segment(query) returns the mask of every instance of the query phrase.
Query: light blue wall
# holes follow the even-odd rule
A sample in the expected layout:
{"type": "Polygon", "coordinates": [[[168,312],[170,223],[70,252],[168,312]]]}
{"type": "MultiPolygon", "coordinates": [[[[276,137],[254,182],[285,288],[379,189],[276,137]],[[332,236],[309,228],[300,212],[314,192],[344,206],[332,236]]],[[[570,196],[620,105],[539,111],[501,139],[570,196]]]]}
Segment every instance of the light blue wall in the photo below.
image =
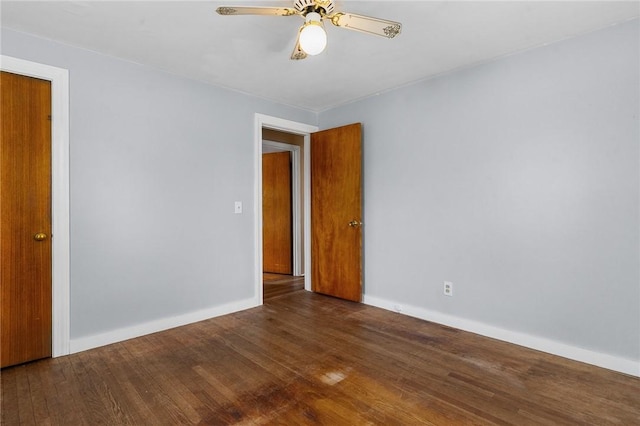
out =
{"type": "Polygon", "coordinates": [[[319,114],[321,129],[361,121],[364,129],[365,295],[437,312],[632,360],[640,359],[639,143],[640,36],[638,20],[399,89],[319,114]],[[443,280],[454,282],[454,297],[443,296],[443,280]]]}
{"type": "Polygon", "coordinates": [[[255,112],[316,125],[317,114],[276,104],[182,78],[128,62],[4,29],[2,33],[2,54],[68,69],[70,74],[70,157],[71,283],[70,316],[72,340],[254,297],[254,116],[255,112]],[[244,201],[244,215],[233,214],[235,200],[244,201]]]}
{"type": "Polygon", "coordinates": [[[253,113],[258,112],[327,128],[358,121],[364,123],[365,295],[446,314],[629,359],[640,359],[640,222],[639,26],[635,21],[389,92],[317,115],[177,77],[131,63],[7,30],[2,31],[2,53],[71,70],[71,335],[73,339],[253,297],[253,113]],[[443,280],[453,281],[456,295],[450,299],[441,294],[443,280]],[[233,201],[243,200],[246,214],[233,215],[233,201]]]}

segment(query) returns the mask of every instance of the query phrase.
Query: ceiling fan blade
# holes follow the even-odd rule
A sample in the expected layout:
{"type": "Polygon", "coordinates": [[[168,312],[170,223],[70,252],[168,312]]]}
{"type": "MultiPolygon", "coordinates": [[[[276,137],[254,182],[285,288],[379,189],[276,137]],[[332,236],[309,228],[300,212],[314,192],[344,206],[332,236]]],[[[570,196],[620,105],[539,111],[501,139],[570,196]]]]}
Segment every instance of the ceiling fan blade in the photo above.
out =
{"type": "Polygon", "coordinates": [[[300,35],[301,31],[304,26],[305,25],[303,25],[298,32],[298,34],[296,40],[295,46],[290,58],[292,60],[300,60],[304,59],[308,56],[307,55],[302,49],[300,45],[300,35]]]}
{"type": "Polygon", "coordinates": [[[291,8],[277,7],[254,7],[232,6],[217,7],[216,12],[221,15],[256,15],[279,16],[289,16],[299,14],[296,10],[291,8]]]}
{"type": "Polygon", "coordinates": [[[398,22],[371,17],[349,13],[336,13],[330,17],[332,23],[337,26],[366,33],[377,35],[389,38],[393,38],[401,32],[401,24],[398,22]]]}

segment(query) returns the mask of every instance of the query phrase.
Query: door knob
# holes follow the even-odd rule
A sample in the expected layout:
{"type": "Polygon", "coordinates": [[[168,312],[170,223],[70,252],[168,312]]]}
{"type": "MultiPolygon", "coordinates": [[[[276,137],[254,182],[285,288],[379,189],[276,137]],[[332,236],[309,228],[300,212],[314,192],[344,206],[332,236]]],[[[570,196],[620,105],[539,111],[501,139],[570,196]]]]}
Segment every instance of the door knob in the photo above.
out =
{"type": "Polygon", "coordinates": [[[349,224],[350,227],[357,227],[362,226],[362,222],[356,220],[352,220],[349,224]]]}
{"type": "Polygon", "coordinates": [[[37,241],[42,241],[46,239],[47,238],[47,234],[43,233],[38,233],[34,235],[34,239],[37,241]]]}

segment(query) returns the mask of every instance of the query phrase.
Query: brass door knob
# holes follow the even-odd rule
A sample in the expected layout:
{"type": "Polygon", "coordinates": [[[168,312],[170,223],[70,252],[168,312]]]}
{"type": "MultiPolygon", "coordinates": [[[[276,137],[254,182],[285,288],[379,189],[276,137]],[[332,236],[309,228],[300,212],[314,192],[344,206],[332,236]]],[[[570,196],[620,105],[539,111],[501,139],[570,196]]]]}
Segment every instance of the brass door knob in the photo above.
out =
{"type": "Polygon", "coordinates": [[[34,235],[34,239],[37,241],[43,241],[47,239],[47,234],[43,233],[38,233],[34,235]]]}
{"type": "Polygon", "coordinates": [[[356,220],[352,220],[349,224],[350,227],[357,227],[362,226],[362,222],[356,220]]]}

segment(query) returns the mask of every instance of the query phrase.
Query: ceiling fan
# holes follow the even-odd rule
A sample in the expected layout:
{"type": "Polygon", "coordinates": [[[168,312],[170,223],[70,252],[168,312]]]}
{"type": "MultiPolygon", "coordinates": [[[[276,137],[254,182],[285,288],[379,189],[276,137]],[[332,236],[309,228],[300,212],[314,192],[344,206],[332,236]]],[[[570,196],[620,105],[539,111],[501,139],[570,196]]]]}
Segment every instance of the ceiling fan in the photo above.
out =
{"type": "Polygon", "coordinates": [[[299,29],[295,46],[291,56],[292,61],[304,59],[309,55],[316,55],[322,52],[326,46],[327,38],[323,24],[323,20],[329,20],[333,25],[365,33],[377,35],[389,38],[395,38],[401,31],[401,23],[393,21],[349,13],[335,12],[333,0],[294,0],[294,8],[282,7],[225,6],[216,8],[216,12],[221,15],[255,15],[278,16],[289,16],[298,15],[305,19],[305,23],[299,29]]]}

